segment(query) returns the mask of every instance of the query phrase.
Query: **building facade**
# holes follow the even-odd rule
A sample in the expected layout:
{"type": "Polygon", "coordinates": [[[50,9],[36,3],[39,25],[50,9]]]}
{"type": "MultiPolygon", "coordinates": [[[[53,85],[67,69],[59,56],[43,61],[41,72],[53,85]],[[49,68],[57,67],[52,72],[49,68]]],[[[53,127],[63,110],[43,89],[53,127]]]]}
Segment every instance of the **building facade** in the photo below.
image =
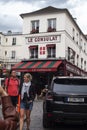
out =
{"type": "Polygon", "coordinates": [[[30,72],[34,74],[37,73],[35,72],[45,75],[48,71],[49,73],[48,78],[51,72],[53,77],[53,75],[79,75],[83,76],[87,75],[87,41],[86,37],[81,30],[75,20],[72,16],[67,9],[60,9],[53,7],[50,6],[33,12],[22,14],[20,15],[23,20],[23,32],[18,34],[14,34],[10,32],[6,34],[0,34],[0,53],[1,63],[2,63],[4,67],[9,68],[14,67],[11,69],[16,69],[17,71],[24,72],[30,72]],[[17,64],[14,66],[12,65],[17,64]]]}

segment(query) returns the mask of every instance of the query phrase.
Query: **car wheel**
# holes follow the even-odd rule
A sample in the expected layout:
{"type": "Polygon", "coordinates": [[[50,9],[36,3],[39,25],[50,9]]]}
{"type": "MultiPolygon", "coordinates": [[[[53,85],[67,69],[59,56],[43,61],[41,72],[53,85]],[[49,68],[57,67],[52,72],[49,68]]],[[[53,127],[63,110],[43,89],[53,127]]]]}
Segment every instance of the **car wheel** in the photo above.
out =
{"type": "Polygon", "coordinates": [[[44,113],[43,116],[43,127],[45,128],[49,128],[50,126],[50,122],[48,120],[46,115],[44,113]]]}

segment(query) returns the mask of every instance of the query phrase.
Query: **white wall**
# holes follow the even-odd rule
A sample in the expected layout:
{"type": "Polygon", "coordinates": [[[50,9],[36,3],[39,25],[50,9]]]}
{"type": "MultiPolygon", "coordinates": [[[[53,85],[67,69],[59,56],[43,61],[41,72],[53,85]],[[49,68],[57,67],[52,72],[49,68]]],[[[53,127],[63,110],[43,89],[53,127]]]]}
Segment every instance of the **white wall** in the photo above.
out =
{"type": "MultiPolygon", "coordinates": [[[[38,48],[40,49],[40,47],[46,47],[47,44],[56,44],[56,58],[63,58],[67,59],[67,48],[69,47],[73,49],[76,53],[77,56],[77,53],[80,57],[80,59],[83,58],[84,58],[84,62],[86,60],[87,63],[87,41],[84,37],[83,34],[80,34],[80,31],[71,18],[65,13],[52,13],[54,14],[37,15],[28,17],[28,16],[23,18],[23,35],[5,35],[7,36],[1,35],[2,39],[2,41],[3,45],[0,45],[0,56],[5,57],[3,58],[10,57],[11,57],[11,51],[14,50],[16,51],[16,58],[21,60],[22,59],[29,59],[30,55],[29,52],[29,48],[27,48],[31,45],[37,45],[38,43],[38,48]],[[61,38],[60,41],[52,41],[54,42],[49,41],[49,43],[45,42],[44,43],[42,42],[32,43],[26,44],[26,37],[47,36],[48,36],[50,35],[54,36],[55,35],[60,35],[61,38]],[[39,33],[37,34],[30,34],[31,28],[31,21],[33,21],[34,20],[39,20],[40,22],[39,33]],[[47,22],[48,19],[52,19],[50,18],[56,18],[56,32],[47,32],[48,23],[47,22]],[[17,38],[17,44],[12,46],[12,38],[15,37],[17,38]],[[75,31],[75,40],[73,40],[73,36],[72,31],[74,27],[75,31]],[[84,53],[84,43],[86,43],[86,53],[84,53]],[[76,39],[76,35],[78,33],[78,44],[77,46],[76,39]],[[80,50],[81,38],[83,42],[82,45],[82,50],[80,50]],[[7,56],[5,56],[5,51],[8,51],[7,56]],[[8,41],[6,43],[6,39],[7,37],[8,41]]],[[[43,59],[47,58],[47,49],[46,52],[44,55],[40,55],[40,50],[38,52],[39,55],[38,56],[39,59],[43,59]]],[[[81,61],[79,60],[79,67],[81,67],[81,61]]],[[[75,65],[77,62],[78,61],[75,61],[75,65]]]]}
{"type": "Polygon", "coordinates": [[[47,32],[47,26],[48,28],[47,24],[48,26],[47,20],[52,18],[56,18],[57,22],[56,21],[57,27],[57,31],[59,31],[64,30],[65,26],[64,22],[65,24],[65,14],[61,13],[63,14],[48,14],[36,16],[37,15],[23,18],[23,34],[29,34],[31,30],[31,21],[38,20],[39,20],[40,24],[39,32],[41,33],[41,32],[45,33],[43,32],[47,32]]]}

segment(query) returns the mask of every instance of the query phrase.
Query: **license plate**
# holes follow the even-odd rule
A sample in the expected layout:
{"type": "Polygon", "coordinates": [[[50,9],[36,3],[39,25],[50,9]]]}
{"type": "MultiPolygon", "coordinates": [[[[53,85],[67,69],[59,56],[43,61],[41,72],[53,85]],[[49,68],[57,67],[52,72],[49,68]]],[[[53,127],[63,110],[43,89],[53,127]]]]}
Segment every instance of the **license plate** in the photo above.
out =
{"type": "Polygon", "coordinates": [[[72,98],[68,98],[68,102],[84,102],[84,98],[74,98],[70,97],[72,98]]]}

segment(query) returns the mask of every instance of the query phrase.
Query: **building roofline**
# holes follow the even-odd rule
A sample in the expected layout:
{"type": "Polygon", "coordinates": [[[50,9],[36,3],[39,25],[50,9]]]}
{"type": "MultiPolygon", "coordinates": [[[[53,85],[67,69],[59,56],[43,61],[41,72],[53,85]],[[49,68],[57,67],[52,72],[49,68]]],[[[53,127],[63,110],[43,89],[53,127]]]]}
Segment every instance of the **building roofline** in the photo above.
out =
{"type": "Polygon", "coordinates": [[[86,37],[78,25],[75,20],[70,13],[67,8],[65,8],[61,9],[50,6],[43,8],[29,13],[20,14],[21,17],[23,18],[29,16],[38,15],[47,14],[48,12],[48,14],[60,12],[58,13],[64,13],[68,14],[68,15],[73,22],[76,26],[80,32],[81,34],[82,32],[82,34],[87,41],[87,38],[86,37]]]}
{"type": "Polygon", "coordinates": [[[42,14],[52,13],[53,10],[53,13],[58,12],[64,12],[62,11],[66,9],[61,9],[50,6],[47,7],[43,8],[29,13],[20,14],[20,15],[22,18],[28,16],[37,15],[41,15],[39,14],[43,15],[42,14]]]}

